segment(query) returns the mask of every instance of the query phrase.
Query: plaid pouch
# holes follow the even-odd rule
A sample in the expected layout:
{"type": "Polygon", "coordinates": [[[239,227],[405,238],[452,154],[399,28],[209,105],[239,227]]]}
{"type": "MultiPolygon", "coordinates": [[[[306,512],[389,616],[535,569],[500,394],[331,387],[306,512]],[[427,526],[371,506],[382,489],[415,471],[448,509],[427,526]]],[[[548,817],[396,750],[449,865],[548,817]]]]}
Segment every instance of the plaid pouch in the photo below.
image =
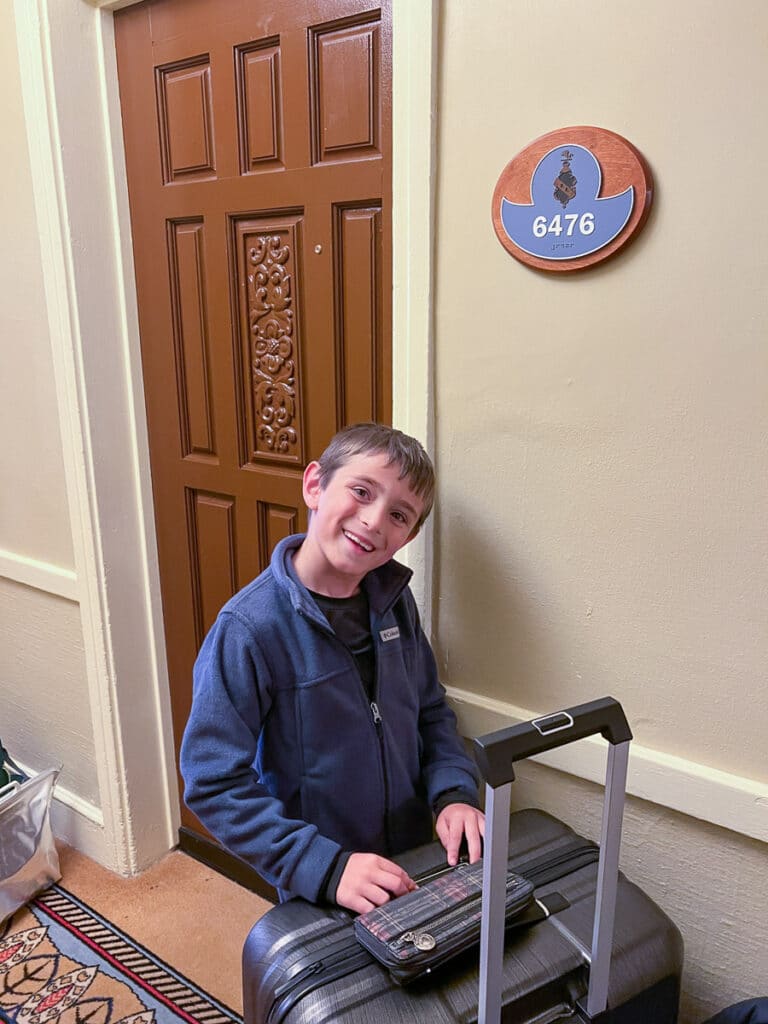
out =
{"type": "MultiPolygon", "coordinates": [[[[357,917],[353,923],[356,939],[386,968],[397,983],[405,985],[479,942],[480,932],[483,864],[481,860],[472,865],[462,862],[440,875],[420,884],[419,888],[357,917]]],[[[533,902],[534,883],[512,872],[507,873],[505,916],[507,922],[528,908],[533,902]]]]}

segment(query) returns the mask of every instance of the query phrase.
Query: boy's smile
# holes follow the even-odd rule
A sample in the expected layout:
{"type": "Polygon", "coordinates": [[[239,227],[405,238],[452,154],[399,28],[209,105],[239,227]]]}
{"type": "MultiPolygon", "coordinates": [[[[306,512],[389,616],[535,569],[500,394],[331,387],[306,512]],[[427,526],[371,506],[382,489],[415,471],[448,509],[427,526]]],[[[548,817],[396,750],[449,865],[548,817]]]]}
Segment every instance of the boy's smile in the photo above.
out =
{"type": "Polygon", "coordinates": [[[350,596],[357,592],[361,580],[367,573],[388,561],[416,532],[424,503],[412,490],[406,477],[400,478],[401,468],[395,463],[388,463],[385,453],[355,455],[337,469],[324,488],[320,486],[319,464],[313,461],[305,470],[303,491],[306,504],[312,513],[306,538],[294,557],[294,567],[304,585],[315,592],[337,597],[350,596]]]}

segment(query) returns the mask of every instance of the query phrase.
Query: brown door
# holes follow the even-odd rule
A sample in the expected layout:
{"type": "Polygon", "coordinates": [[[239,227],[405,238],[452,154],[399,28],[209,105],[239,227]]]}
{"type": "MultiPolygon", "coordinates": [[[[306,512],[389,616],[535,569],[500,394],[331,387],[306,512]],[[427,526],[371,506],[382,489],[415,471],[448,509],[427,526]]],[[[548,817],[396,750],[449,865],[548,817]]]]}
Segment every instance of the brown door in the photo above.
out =
{"type": "MultiPolygon", "coordinates": [[[[190,707],[192,666],[197,651],[220,606],[266,565],[275,542],[306,525],[300,485],[302,470],[341,425],[364,419],[391,420],[391,14],[389,0],[374,7],[366,0],[148,0],[114,15],[139,309],[141,344],[176,752],[190,707]]],[[[183,808],[182,844],[221,859],[194,816],[183,808]]]]}

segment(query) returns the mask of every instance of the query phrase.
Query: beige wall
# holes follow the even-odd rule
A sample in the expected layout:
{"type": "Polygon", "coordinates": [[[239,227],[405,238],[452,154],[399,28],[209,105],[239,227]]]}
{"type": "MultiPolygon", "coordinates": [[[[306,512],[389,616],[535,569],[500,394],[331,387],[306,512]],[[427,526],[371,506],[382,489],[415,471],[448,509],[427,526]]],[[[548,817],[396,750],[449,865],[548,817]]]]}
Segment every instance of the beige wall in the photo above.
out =
{"type": "Polygon", "coordinates": [[[3,624],[3,638],[0,642],[0,703],[2,707],[2,738],[11,751],[30,768],[41,769],[56,765],[63,766],[60,787],[78,795],[79,799],[98,805],[99,799],[89,699],[87,689],[79,608],[77,604],[41,590],[0,578],[0,620],[3,624]]]}
{"type": "MultiPolygon", "coordinates": [[[[708,2],[629,4],[445,0],[440,6],[435,323],[438,600],[434,623],[445,680],[453,687],[539,713],[611,693],[623,702],[639,745],[654,753],[678,755],[699,776],[714,768],[741,780],[735,786],[768,781],[765,667],[768,656],[766,597],[768,466],[768,331],[766,213],[757,182],[768,159],[768,137],[756,126],[754,101],[768,91],[768,7],[760,0],[744,0],[731,6],[708,2]],[[491,226],[490,201],[501,170],[518,151],[547,131],[578,123],[604,126],[628,137],[651,163],[657,186],[651,218],[631,249],[603,267],[572,275],[535,273],[508,256],[491,226]]],[[[745,859],[755,880],[762,844],[639,803],[631,816],[630,848],[641,831],[652,831],[642,875],[682,925],[689,945],[688,1012],[765,989],[766,886],[739,890],[736,901],[745,923],[727,928],[728,941],[702,937],[713,908],[662,888],[661,878],[687,879],[685,891],[708,892],[714,879],[731,876],[745,859]]],[[[717,927],[733,917],[732,895],[715,886],[717,927]]],[[[539,791],[555,798],[566,777],[551,772],[539,791]]]]}
{"type": "Polygon", "coordinates": [[[74,590],[74,559],[54,372],[45,302],[44,275],[51,273],[50,254],[42,254],[38,237],[12,6],[4,3],[0,7],[0,135],[2,178],[0,193],[0,220],[3,225],[3,244],[0,253],[0,433],[5,441],[0,447],[0,697],[2,741],[29,767],[37,769],[63,763],[60,788],[75,793],[78,800],[98,802],[93,739],[78,602],[61,595],[74,590]]]}
{"type": "Polygon", "coordinates": [[[668,4],[647,4],[640,19],[634,6],[596,3],[550,5],[545,19],[535,5],[446,3],[441,58],[437,312],[437,410],[441,489],[440,548],[445,551],[438,633],[452,680],[534,709],[613,690],[626,701],[638,741],[765,781],[768,772],[762,741],[768,721],[765,698],[768,459],[766,249],[757,239],[767,220],[755,183],[768,155],[768,137],[755,129],[753,99],[768,87],[766,6],[757,0],[736,5],[690,2],[671,18],[668,4]],[[658,185],[651,218],[635,245],[613,262],[581,275],[540,275],[515,262],[499,245],[490,225],[490,200],[496,179],[516,151],[549,129],[576,123],[598,124],[626,134],[649,159],[658,185]]]}
{"type": "Polygon", "coordinates": [[[0,279],[3,288],[0,309],[0,436],[5,440],[0,449],[0,550],[72,569],[73,561],[57,405],[46,314],[43,276],[47,272],[38,241],[12,9],[9,3],[0,5],[0,71],[3,101],[0,110],[0,162],[3,186],[0,190],[0,220],[3,226],[3,244],[0,250],[0,279]]]}

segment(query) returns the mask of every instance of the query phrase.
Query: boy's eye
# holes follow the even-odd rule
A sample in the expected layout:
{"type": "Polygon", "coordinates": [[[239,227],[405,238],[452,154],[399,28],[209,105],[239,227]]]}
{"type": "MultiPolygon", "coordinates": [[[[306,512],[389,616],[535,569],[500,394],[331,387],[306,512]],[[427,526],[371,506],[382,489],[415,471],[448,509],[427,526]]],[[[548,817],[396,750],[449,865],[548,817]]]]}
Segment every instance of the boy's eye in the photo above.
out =
{"type": "Polygon", "coordinates": [[[395,510],[392,514],[394,519],[399,523],[403,525],[407,525],[407,518],[402,512],[395,510]]]}
{"type": "Polygon", "coordinates": [[[351,489],[356,496],[361,498],[365,498],[367,496],[367,492],[365,488],[361,486],[353,486],[351,489]]]}

